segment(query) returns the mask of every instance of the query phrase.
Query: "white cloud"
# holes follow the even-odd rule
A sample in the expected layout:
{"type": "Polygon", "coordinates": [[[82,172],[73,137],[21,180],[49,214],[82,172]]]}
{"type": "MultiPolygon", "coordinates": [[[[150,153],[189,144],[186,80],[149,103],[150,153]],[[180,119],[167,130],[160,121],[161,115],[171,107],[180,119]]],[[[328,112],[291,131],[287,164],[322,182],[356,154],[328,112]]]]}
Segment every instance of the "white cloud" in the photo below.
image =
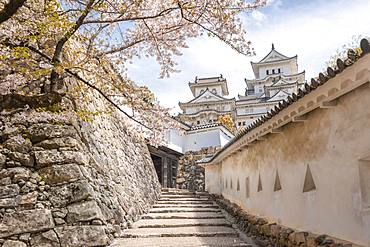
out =
{"type": "Polygon", "coordinates": [[[252,17],[255,22],[260,25],[266,20],[266,15],[261,12],[262,11],[254,10],[251,14],[252,17]]]}
{"type": "Polygon", "coordinates": [[[183,50],[183,55],[177,59],[178,67],[182,71],[166,79],[158,79],[159,69],[154,60],[150,59],[135,60],[133,65],[128,66],[129,75],[135,80],[142,84],[147,84],[156,94],[162,104],[168,107],[174,107],[178,110],[178,101],[185,102],[193,98],[187,83],[193,80],[195,76],[202,77],[223,75],[228,81],[230,97],[236,97],[238,93],[243,95],[245,88],[244,78],[254,78],[250,65],[250,61],[257,61],[264,56],[271,48],[272,41],[277,50],[288,56],[298,55],[298,62],[301,70],[306,70],[306,80],[317,75],[325,65],[325,61],[339,48],[350,40],[353,35],[364,35],[370,36],[370,27],[368,19],[368,14],[370,10],[370,0],[353,0],[350,4],[346,1],[326,1],[318,0],[297,6],[278,0],[274,0],[269,3],[271,7],[259,11],[264,17],[256,17],[264,21],[259,25],[255,25],[256,16],[249,16],[245,18],[248,33],[257,53],[256,57],[251,58],[240,55],[218,40],[204,37],[190,40],[188,49],[183,50]]]}

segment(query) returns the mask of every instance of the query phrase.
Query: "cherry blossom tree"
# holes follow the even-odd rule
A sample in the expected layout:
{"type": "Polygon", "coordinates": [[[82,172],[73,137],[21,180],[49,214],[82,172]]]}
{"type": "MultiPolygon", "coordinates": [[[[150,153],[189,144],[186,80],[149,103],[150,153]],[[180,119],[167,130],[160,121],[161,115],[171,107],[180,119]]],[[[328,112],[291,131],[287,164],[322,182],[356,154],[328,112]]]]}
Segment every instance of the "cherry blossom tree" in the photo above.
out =
{"type": "Polygon", "coordinates": [[[224,126],[230,131],[235,134],[236,132],[236,127],[234,122],[232,118],[229,114],[227,114],[219,116],[218,121],[218,122],[224,126]]]}
{"type": "Polygon", "coordinates": [[[125,64],[140,56],[155,57],[161,68],[160,76],[165,77],[177,71],[174,57],[181,55],[181,49],[187,48],[187,39],[204,35],[217,38],[239,53],[246,55],[255,54],[247,37],[240,18],[241,13],[251,11],[265,4],[265,0],[246,1],[242,0],[77,0],[0,0],[0,91],[8,93],[14,91],[24,94],[35,94],[65,91],[77,97],[83,97],[85,90],[96,91],[116,108],[122,110],[119,105],[128,105],[136,114],[135,121],[139,121],[151,129],[161,130],[165,127],[167,110],[159,106],[152,92],[146,87],[139,87],[125,75],[125,64]],[[66,77],[73,77],[78,82],[72,85],[67,83],[66,77]],[[8,6],[16,7],[11,12],[7,11],[8,6]],[[1,17],[3,13],[7,13],[5,18],[1,17]]]}

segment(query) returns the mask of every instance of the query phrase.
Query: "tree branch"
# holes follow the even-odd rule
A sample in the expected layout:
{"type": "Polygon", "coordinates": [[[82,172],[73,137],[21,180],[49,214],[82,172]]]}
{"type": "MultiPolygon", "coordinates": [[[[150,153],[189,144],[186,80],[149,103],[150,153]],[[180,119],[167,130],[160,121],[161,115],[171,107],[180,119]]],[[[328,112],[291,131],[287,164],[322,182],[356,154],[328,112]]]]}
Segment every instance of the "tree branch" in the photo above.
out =
{"type": "MultiPolygon", "coordinates": [[[[114,102],[103,92],[97,87],[86,80],[74,72],[69,69],[65,69],[66,72],[74,77],[89,87],[95,90],[96,91],[119,111],[129,118],[130,119],[139,124],[150,130],[152,130],[153,129],[131,116],[126,112],[123,110],[114,102]]],[[[4,43],[4,42],[1,44],[11,47],[25,47],[51,62],[52,58],[51,58],[42,52],[35,48],[31,46],[27,45],[13,45],[9,43],[4,43]]]]}
{"type": "Polygon", "coordinates": [[[158,41],[152,30],[146,22],[147,21],[143,20],[145,26],[146,26],[150,33],[154,41],[156,48],[157,51],[160,58],[161,58],[162,62],[164,61],[162,53],[158,44],[158,41]]]}
{"type": "Polygon", "coordinates": [[[178,9],[178,7],[171,7],[173,8],[169,8],[162,11],[157,14],[149,16],[143,16],[127,18],[120,18],[108,20],[97,19],[91,20],[87,20],[82,23],[84,24],[96,24],[109,23],[113,23],[129,21],[141,20],[154,19],[164,15],[168,14],[173,11],[178,9]]]}
{"type": "Polygon", "coordinates": [[[118,52],[120,52],[131,47],[136,45],[137,44],[142,42],[146,40],[144,39],[138,39],[140,40],[136,40],[126,45],[115,48],[108,51],[99,53],[98,55],[106,54],[107,55],[112,54],[118,52]]]}
{"type": "Polygon", "coordinates": [[[182,18],[190,23],[197,25],[203,29],[207,31],[219,39],[223,42],[230,46],[232,48],[239,53],[245,55],[249,55],[247,54],[246,54],[237,49],[232,43],[228,41],[224,38],[222,37],[217,33],[209,28],[208,28],[200,23],[196,21],[194,21],[186,17],[184,13],[182,8],[181,7],[180,3],[178,3],[180,10],[181,16],[182,18]]]}
{"type": "Polygon", "coordinates": [[[6,21],[17,12],[18,9],[23,6],[26,1],[27,0],[11,0],[3,7],[5,8],[0,11],[0,24],[6,21]]]}

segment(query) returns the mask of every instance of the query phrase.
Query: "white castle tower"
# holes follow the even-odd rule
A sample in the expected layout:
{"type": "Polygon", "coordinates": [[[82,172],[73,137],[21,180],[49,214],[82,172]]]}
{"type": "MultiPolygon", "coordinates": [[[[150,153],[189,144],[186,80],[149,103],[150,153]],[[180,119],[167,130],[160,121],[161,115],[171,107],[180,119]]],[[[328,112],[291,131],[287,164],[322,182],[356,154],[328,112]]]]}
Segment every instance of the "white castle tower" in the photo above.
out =
{"type": "Polygon", "coordinates": [[[191,126],[218,123],[218,117],[225,114],[230,114],[234,119],[235,111],[234,113],[235,103],[235,98],[230,99],[223,97],[229,94],[226,80],[221,74],[219,77],[203,78],[195,78],[194,82],[189,82],[189,86],[192,93],[194,97],[191,101],[184,103],[178,103],[183,112],[181,115],[181,120],[185,123],[191,126]]]}
{"type": "Polygon", "coordinates": [[[299,87],[305,83],[305,71],[298,72],[297,55],[292,57],[288,57],[275,50],[274,44],[272,44],[271,51],[262,59],[258,63],[250,62],[254,73],[255,79],[245,79],[246,87],[245,94],[238,96],[239,100],[236,101],[236,123],[237,127],[248,125],[257,118],[265,114],[272,108],[282,100],[286,99],[290,95],[297,92],[299,87]]]}

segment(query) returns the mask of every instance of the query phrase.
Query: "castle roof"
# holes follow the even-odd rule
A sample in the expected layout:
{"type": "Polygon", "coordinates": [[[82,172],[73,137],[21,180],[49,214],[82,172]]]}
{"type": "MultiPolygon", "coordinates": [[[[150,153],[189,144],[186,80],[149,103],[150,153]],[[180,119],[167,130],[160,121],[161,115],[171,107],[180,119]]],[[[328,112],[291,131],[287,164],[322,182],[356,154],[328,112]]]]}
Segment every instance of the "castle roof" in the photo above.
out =
{"type": "Polygon", "coordinates": [[[207,88],[206,89],[203,93],[202,93],[193,99],[189,101],[184,103],[180,102],[179,103],[180,108],[185,105],[195,103],[211,102],[224,101],[235,100],[235,98],[230,99],[226,98],[223,97],[212,92],[207,88]],[[200,100],[203,98],[208,98],[207,100],[203,101],[200,100]],[[212,100],[210,100],[208,99],[212,98],[212,100]]]}
{"type": "Polygon", "coordinates": [[[188,83],[191,90],[194,96],[195,96],[195,88],[200,87],[202,88],[207,87],[220,85],[221,86],[223,95],[227,95],[229,94],[227,84],[226,78],[223,78],[222,74],[218,77],[207,77],[201,78],[195,77],[195,78],[194,82],[190,82],[188,83]]]}
{"type": "Polygon", "coordinates": [[[245,77],[245,82],[247,85],[248,87],[248,84],[252,85],[253,83],[258,82],[264,81],[270,79],[268,78],[273,77],[280,76],[282,78],[286,79],[295,77],[300,76],[304,76],[305,74],[305,70],[301,71],[303,72],[294,73],[296,74],[291,74],[287,75],[282,73],[278,74],[267,75],[266,77],[258,79],[246,79],[245,77]]]}
{"type": "Polygon", "coordinates": [[[261,66],[271,63],[279,62],[283,61],[287,61],[297,59],[297,55],[296,55],[292,57],[288,57],[279,52],[275,50],[274,44],[272,44],[272,47],[270,52],[263,58],[258,62],[255,63],[251,61],[251,65],[256,78],[260,77],[259,76],[259,73],[258,68],[261,66]]]}

